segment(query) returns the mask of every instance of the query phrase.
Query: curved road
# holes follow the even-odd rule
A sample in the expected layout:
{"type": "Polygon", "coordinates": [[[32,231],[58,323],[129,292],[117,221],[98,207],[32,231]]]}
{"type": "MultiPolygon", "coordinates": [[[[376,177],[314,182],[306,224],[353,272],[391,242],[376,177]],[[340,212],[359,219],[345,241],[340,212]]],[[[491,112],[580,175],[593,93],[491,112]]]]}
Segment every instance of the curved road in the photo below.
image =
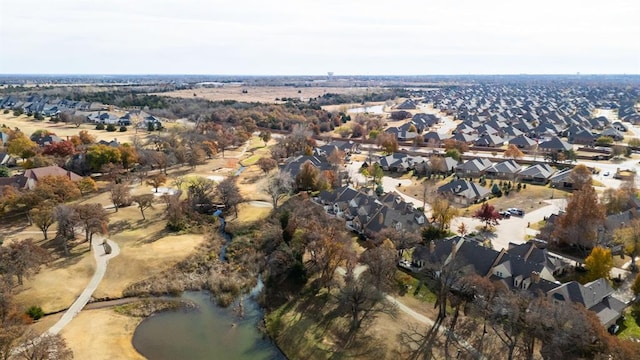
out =
{"type": "Polygon", "coordinates": [[[49,329],[48,333],[53,334],[57,334],[82,310],[89,300],[103,278],[107,268],[108,261],[118,255],[120,250],[117,244],[110,240],[106,239],[107,243],[111,246],[112,250],[111,254],[106,254],[103,246],[102,245],[103,238],[99,237],[93,240],[92,251],[96,261],[96,268],[94,274],[89,283],[83,291],[65,313],[60,320],[49,329]]]}

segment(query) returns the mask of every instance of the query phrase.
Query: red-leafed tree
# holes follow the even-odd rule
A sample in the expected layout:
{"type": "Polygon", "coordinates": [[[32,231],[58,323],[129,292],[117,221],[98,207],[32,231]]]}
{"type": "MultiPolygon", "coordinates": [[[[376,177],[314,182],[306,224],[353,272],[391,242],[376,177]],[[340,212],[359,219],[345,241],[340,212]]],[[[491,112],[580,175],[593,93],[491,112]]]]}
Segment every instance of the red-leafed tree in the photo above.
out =
{"type": "Polygon", "coordinates": [[[44,147],[43,152],[44,155],[50,155],[58,157],[65,157],[73,155],[75,152],[75,148],[74,144],[70,141],[62,141],[60,142],[52,143],[44,147]]]}
{"type": "Polygon", "coordinates": [[[481,220],[485,225],[485,230],[487,230],[490,226],[494,226],[498,225],[500,216],[497,210],[491,205],[487,202],[482,204],[481,208],[476,211],[473,217],[481,220]]]}

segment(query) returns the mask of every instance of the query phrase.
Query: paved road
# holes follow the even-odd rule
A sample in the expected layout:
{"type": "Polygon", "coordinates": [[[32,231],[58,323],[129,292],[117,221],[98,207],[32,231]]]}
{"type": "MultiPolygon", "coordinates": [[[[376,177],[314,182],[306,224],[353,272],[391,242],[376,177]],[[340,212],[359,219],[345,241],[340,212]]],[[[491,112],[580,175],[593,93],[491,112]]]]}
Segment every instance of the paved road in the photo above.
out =
{"type": "Polygon", "coordinates": [[[111,240],[107,240],[107,243],[111,246],[112,250],[111,254],[105,254],[104,248],[102,245],[103,238],[98,237],[93,240],[92,251],[96,261],[96,268],[93,276],[87,286],[58,322],[51,327],[48,331],[51,334],[58,334],[83,308],[87,303],[103,278],[107,268],[108,261],[119,254],[120,250],[117,244],[111,240]]]}

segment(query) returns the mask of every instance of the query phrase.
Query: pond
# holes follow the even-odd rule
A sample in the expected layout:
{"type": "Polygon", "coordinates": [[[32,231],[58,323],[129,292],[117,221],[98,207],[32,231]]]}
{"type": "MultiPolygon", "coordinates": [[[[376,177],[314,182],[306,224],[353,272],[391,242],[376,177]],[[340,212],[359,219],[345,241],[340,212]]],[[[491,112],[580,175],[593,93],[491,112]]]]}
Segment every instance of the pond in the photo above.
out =
{"type": "Polygon", "coordinates": [[[263,318],[262,310],[251,297],[247,297],[243,302],[244,317],[240,317],[232,306],[228,308],[222,308],[216,305],[210,298],[210,294],[204,290],[196,292],[185,292],[180,298],[192,301],[197,305],[198,309],[184,310],[157,314],[145,320],[137,327],[133,339],[133,344],[137,351],[150,360],[189,359],[223,359],[227,360],[242,359],[260,360],[287,359],[266,335],[260,332],[257,327],[258,322],[263,318]]]}
{"type": "Polygon", "coordinates": [[[352,108],[347,110],[348,113],[362,113],[379,114],[383,114],[384,112],[384,105],[376,105],[372,106],[360,107],[352,108]]]}

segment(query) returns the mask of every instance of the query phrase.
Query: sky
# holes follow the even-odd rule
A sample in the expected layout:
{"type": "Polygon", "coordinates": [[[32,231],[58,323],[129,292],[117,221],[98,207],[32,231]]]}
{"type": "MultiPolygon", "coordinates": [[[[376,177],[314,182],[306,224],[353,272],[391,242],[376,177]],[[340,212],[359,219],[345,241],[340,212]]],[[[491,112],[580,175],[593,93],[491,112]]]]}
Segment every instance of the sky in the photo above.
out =
{"type": "Polygon", "coordinates": [[[467,74],[640,74],[640,0],[547,0],[525,1],[501,0],[321,0],[0,0],[0,74],[199,74],[222,75],[324,75],[331,70],[337,75],[434,75],[467,74]]]}

